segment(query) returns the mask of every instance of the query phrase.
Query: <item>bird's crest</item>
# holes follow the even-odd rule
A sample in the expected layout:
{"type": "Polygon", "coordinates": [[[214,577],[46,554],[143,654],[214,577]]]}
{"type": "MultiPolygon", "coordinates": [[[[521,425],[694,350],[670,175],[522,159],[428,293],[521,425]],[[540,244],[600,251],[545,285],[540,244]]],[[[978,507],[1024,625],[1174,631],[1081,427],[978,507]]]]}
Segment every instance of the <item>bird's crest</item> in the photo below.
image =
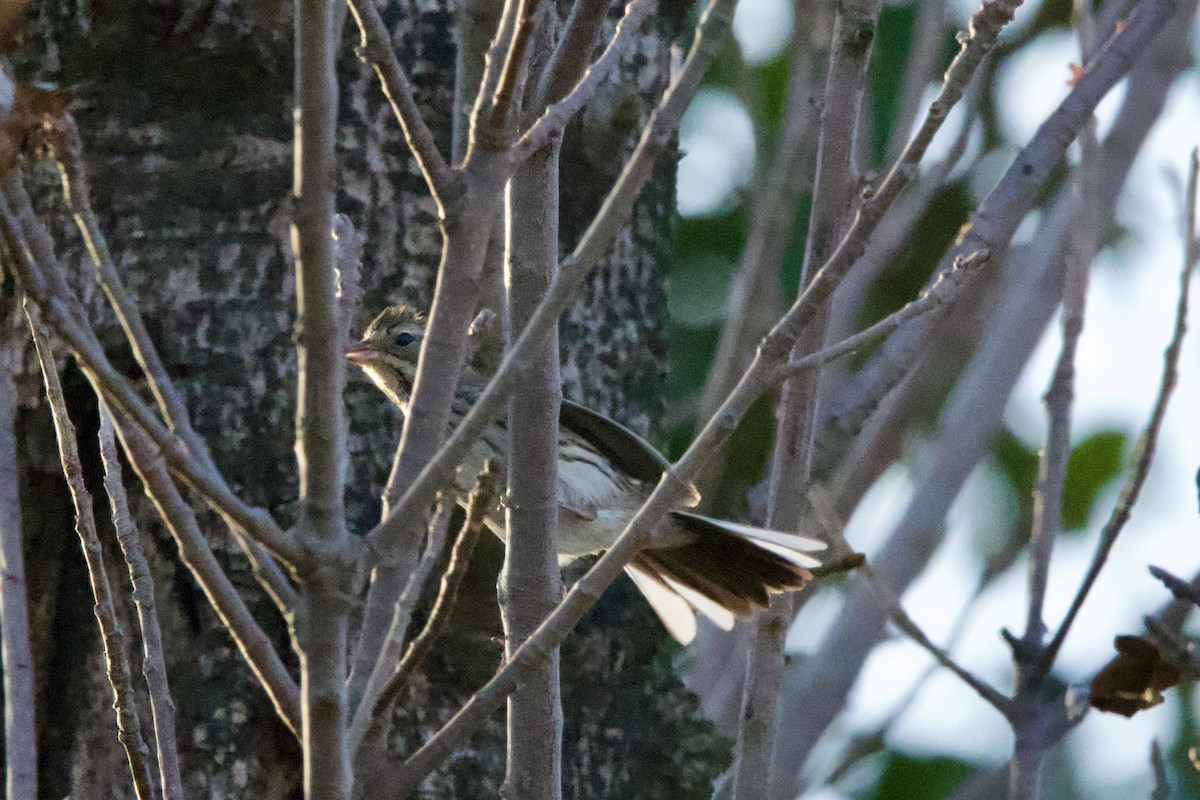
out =
{"type": "Polygon", "coordinates": [[[399,303],[388,307],[381,311],[369,325],[364,334],[364,339],[369,340],[378,335],[384,335],[402,328],[416,326],[423,326],[425,321],[424,315],[403,303],[399,303]]]}

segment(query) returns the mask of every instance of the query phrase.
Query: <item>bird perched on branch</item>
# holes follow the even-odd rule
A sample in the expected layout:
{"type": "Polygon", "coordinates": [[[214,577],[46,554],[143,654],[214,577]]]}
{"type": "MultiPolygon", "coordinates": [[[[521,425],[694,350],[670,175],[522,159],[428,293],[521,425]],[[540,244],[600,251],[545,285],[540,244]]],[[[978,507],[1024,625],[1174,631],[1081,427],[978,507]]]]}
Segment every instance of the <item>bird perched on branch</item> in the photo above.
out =
{"type": "MultiPolygon", "coordinates": [[[[652,548],[643,549],[625,569],[672,635],[685,644],[695,636],[697,611],[725,630],[756,607],[767,607],[770,594],[801,589],[811,577],[808,569],[821,563],[806,553],[826,548],[822,541],[714,519],[681,508],[671,512],[666,525],[656,532],[652,548]]],[[[562,562],[602,551],[612,545],[651,492],[670,462],[645,440],[612,419],[564,399],[560,415],[558,482],[559,521],[556,544],[562,562]]],[[[360,367],[402,412],[406,413],[424,333],[424,317],[402,304],[387,308],[373,320],[361,340],[346,352],[349,360],[360,367]]],[[[457,490],[464,499],[475,476],[489,458],[505,464],[508,440],[505,420],[492,422],[458,471],[457,490]]],[[[455,427],[479,397],[487,380],[468,366],[455,393],[450,424],[455,427]]],[[[488,527],[503,539],[506,527],[500,506],[487,518],[488,527]]],[[[691,506],[700,500],[693,486],[691,506]]]]}

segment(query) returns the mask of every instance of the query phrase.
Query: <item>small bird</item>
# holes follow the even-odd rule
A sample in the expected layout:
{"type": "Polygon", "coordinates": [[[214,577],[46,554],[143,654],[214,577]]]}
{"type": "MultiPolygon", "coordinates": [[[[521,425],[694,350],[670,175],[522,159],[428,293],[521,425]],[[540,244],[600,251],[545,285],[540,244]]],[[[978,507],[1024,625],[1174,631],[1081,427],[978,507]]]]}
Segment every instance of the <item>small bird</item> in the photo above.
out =
{"type": "MultiPolygon", "coordinates": [[[[672,511],[665,526],[657,532],[653,548],[643,549],[625,569],[671,634],[684,645],[696,635],[696,612],[724,630],[732,629],[736,617],[747,615],[756,607],[767,607],[770,594],[801,589],[812,577],[809,569],[821,563],[806,553],[825,549],[825,543],[813,539],[714,519],[681,508],[672,511]]],[[[565,399],[561,405],[557,494],[560,507],[557,546],[561,563],[606,550],[618,537],[670,465],[666,458],[637,434],[605,416],[565,399]]],[[[406,414],[424,331],[424,317],[400,303],[384,310],[372,321],[360,341],[348,349],[347,354],[401,411],[406,414]]],[[[462,498],[488,458],[504,463],[508,444],[505,420],[498,420],[489,426],[457,473],[456,487],[462,498]]],[[[456,426],[480,395],[487,379],[467,366],[459,383],[451,410],[450,428],[456,426]]],[[[506,528],[500,505],[486,519],[488,527],[503,540],[506,528]]],[[[693,487],[689,507],[699,502],[699,492],[693,487]]]]}

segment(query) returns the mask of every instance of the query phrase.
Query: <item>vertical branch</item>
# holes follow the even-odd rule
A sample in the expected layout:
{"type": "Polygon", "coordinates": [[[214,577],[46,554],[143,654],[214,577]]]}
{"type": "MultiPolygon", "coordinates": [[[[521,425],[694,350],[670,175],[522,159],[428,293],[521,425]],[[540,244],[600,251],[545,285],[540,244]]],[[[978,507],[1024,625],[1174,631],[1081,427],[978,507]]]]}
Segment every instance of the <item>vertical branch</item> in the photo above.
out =
{"type": "Polygon", "coordinates": [[[329,0],[302,0],[297,8],[295,167],[293,243],[295,259],[299,329],[297,346],[299,373],[296,444],[300,481],[300,499],[308,531],[335,545],[342,535],[345,434],[345,418],[342,394],[345,378],[344,342],[339,320],[333,238],[336,161],[335,134],[338,94],[334,71],[336,21],[342,6],[329,0]]]}
{"type": "MultiPolygon", "coordinates": [[[[509,448],[506,513],[507,544],[500,582],[501,613],[505,631],[505,654],[510,658],[562,598],[556,544],[558,517],[559,408],[562,400],[557,325],[531,358],[521,385],[510,399],[508,416],[509,448]]],[[[506,330],[509,341],[525,327],[557,273],[558,253],[559,148],[556,142],[531,155],[508,184],[505,212],[506,245],[505,276],[508,315],[506,330]]],[[[555,650],[508,699],[507,764],[502,796],[534,800],[556,800],[561,797],[562,713],[559,680],[559,652],[555,650]]],[[[548,50],[550,37],[539,32],[533,47],[548,50]]],[[[533,55],[534,64],[545,64],[545,52],[533,55]]]]}
{"type": "Polygon", "coordinates": [[[18,488],[15,418],[17,397],[13,381],[13,375],[21,348],[7,320],[18,312],[14,303],[6,303],[4,329],[0,334],[0,645],[3,661],[3,693],[5,708],[4,744],[7,800],[35,800],[37,796],[37,741],[34,714],[34,675],[30,641],[23,548],[22,519],[18,488]]]}
{"type": "Polygon", "coordinates": [[[1178,378],[1178,362],[1187,326],[1186,322],[1191,278],[1200,257],[1200,240],[1196,238],[1197,191],[1200,180],[1200,152],[1193,150],[1187,190],[1182,270],[1180,275],[1179,294],[1172,337],[1164,354],[1164,366],[1159,388],[1148,422],[1137,444],[1132,471],[1102,532],[1091,562],[1064,618],[1051,641],[1042,654],[1042,662],[1048,667],[1052,664],[1116,541],[1128,520],[1145,481],[1157,444],[1157,439],[1170,397],[1178,378]]]}
{"type": "MultiPolygon", "coordinates": [[[[1028,608],[1024,634],[1014,652],[1016,684],[1010,721],[1015,736],[1009,787],[1010,796],[1036,798],[1040,793],[1040,767],[1049,743],[1044,718],[1047,714],[1040,692],[1050,667],[1042,659],[1046,627],[1043,614],[1054,546],[1061,529],[1063,494],[1071,441],[1071,415],[1074,397],[1075,357],[1083,328],[1090,266],[1097,248],[1098,229],[1088,215],[1097,213],[1094,191],[1099,151],[1093,119],[1081,133],[1082,157],[1071,186],[1079,207],[1065,255],[1066,265],[1063,293],[1061,352],[1044,399],[1047,417],[1046,442],[1039,459],[1038,481],[1034,490],[1029,562],[1028,608]]],[[[1092,57],[1094,48],[1091,9],[1083,3],[1075,3],[1076,21],[1084,63],[1092,57]]]]}
{"type": "Polygon", "coordinates": [[[184,800],[176,738],[174,708],[166,671],[161,630],[158,619],[153,578],[143,550],[139,532],[133,520],[123,483],[111,413],[101,398],[100,403],[100,451],[105,473],[104,484],[109,498],[116,535],[128,567],[140,626],[143,645],[143,671],[149,693],[159,772],[164,800],[184,800]]]}
{"type": "Polygon", "coordinates": [[[94,519],[92,497],[86,487],[73,424],[69,418],[49,339],[49,334],[31,303],[26,308],[53,416],[61,463],[67,480],[76,514],[76,529],[83,550],[95,603],[94,610],[103,640],[109,682],[112,688],[120,741],[125,750],[138,800],[151,800],[153,796],[153,781],[150,770],[147,745],[142,737],[133,686],[126,640],[117,618],[112,591],[103,561],[103,554],[94,519]]]}
{"type": "MultiPolygon", "coordinates": [[[[823,98],[812,211],[799,292],[803,295],[819,267],[829,259],[840,241],[856,186],[854,144],[859,138],[859,116],[881,3],[877,0],[849,0],[837,4],[830,64],[823,98]]],[[[734,784],[734,800],[766,800],[770,789],[779,689],[783,674],[785,637],[792,618],[791,598],[775,597],[767,611],[757,615],[747,662],[737,745],[734,784]]],[[[805,491],[812,461],[813,422],[820,369],[785,382],[781,395],[772,461],[767,527],[791,532],[799,528],[803,515],[805,491]]],[[[794,353],[800,355],[818,349],[823,341],[826,315],[822,305],[796,343],[794,353]]]]}
{"type": "Polygon", "coordinates": [[[344,336],[340,320],[332,239],[336,166],[335,140],[338,97],[335,69],[337,39],[345,6],[335,0],[299,0],[296,5],[295,53],[296,57],[295,166],[293,244],[295,252],[299,336],[297,343],[299,373],[296,444],[300,487],[299,537],[301,545],[318,554],[316,573],[306,578],[292,623],[301,669],[303,780],[306,800],[348,800],[353,785],[347,739],[346,658],[349,589],[353,572],[344,515],[346,424],[343,394],[345,379],[344,336]]]}

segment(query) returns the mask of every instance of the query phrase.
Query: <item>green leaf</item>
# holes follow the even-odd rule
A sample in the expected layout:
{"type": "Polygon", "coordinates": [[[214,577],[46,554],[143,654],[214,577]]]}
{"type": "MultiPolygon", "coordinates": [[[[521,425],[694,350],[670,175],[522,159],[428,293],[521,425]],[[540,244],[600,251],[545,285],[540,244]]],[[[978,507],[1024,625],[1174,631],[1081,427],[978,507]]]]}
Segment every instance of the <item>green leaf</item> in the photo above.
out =
{"type": "Polygon", "coordinates": [[[1079,530],[1088,524],[1097,497],[1119,474],[1123,465],[1126,446],[1126,435],[1116,431],[1103,431],[1087,437],[1076,446],[1069,457],[1063,499],[1063,525],[1065,530],[1079,530]]]}
{"type": "Polygon", "coordinates": [[[977,768],[970,763],[949,757],[917,757],[898,752],[892,752],[874,794],[866,795],[872,800],[940,800],[949,797],[977,768]]]}

